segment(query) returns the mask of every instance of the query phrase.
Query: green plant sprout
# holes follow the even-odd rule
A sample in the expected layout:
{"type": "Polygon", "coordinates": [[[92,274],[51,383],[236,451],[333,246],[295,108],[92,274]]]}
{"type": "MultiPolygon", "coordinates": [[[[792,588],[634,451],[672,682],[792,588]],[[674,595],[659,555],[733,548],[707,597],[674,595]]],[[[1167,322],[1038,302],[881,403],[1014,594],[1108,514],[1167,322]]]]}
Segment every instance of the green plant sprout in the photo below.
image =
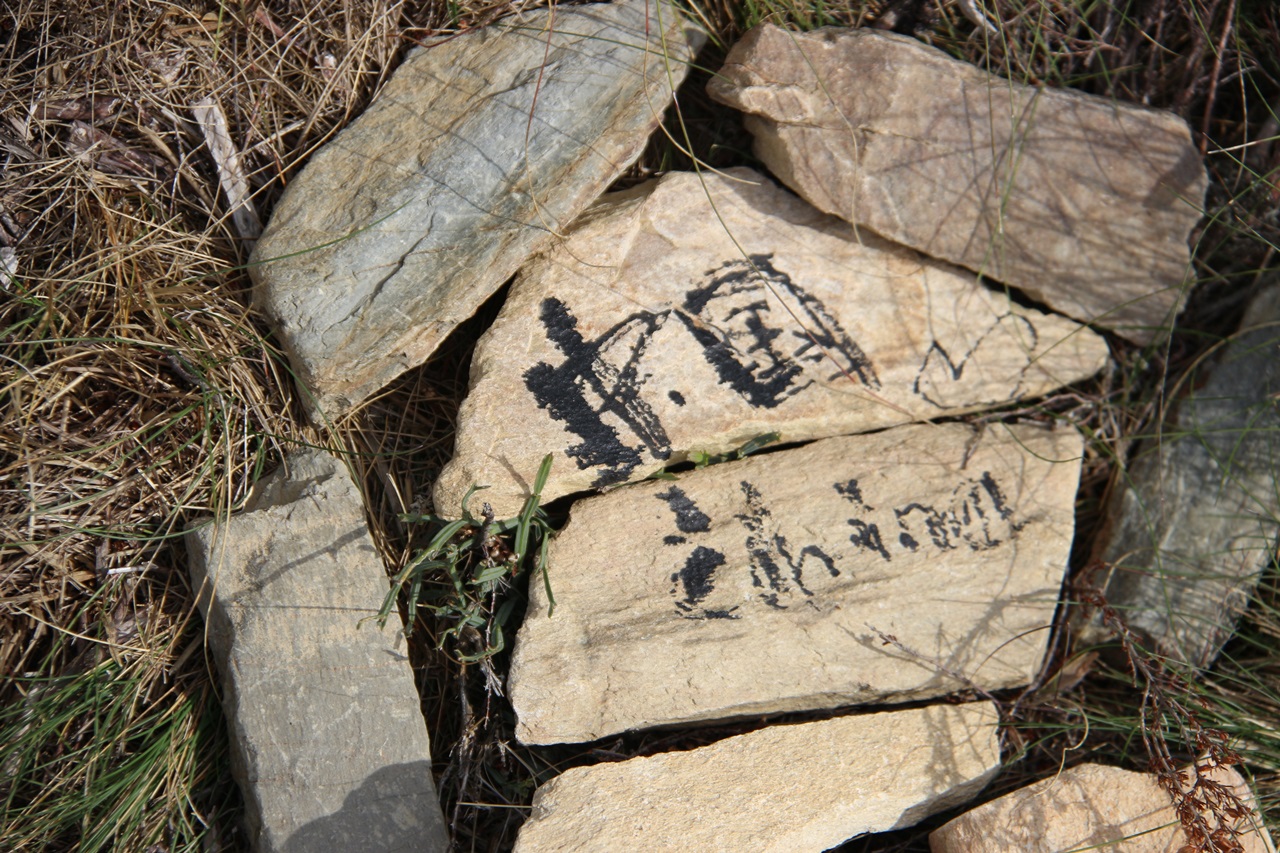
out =
{"type": "Polygon", "coordinates": [[[407,587],[408,619],[404,635],[410,636],[419,604],[447,626],[436,642],[441,650],[452,639],[459,663],[481,662],[501,652],[506,646],[505,628],[517,600],[507,593],[535,550],[532,563],[534,573],[541,573],[548,602],[548,617],[554,612],[555,602],[549,581],[547,556],[552,529],[539,502],[552,465],[552,454],[547,454],[541,463],[531,492],[518,516],[497,522],[488,504],[483,504],[479,519],[467,507],[472,496],[484,487],[472,486],[462,500],[462,518],[451,521],[432,514],[405,514],[400,518],[408,524],[426,524],[435,531],[428,544],[394,578],[375,620],[383,628],[400,594],[407,587]]]}
{"type": "MultiPolygon", "coordinates": [[[[692,462],[695,469],[700,469],[723,462],[740,460],[771,444],[778,442],[781,436],[777,431],[762,434],[752,438],[735,450],[720,454],[711,454],[701,450],[692,451],[688,457],[688,461],[692,462]]],[[[652,475],[650,479],[669,480],[677,479],[676,475],[668,471],[661,471],[652,475]]]]}

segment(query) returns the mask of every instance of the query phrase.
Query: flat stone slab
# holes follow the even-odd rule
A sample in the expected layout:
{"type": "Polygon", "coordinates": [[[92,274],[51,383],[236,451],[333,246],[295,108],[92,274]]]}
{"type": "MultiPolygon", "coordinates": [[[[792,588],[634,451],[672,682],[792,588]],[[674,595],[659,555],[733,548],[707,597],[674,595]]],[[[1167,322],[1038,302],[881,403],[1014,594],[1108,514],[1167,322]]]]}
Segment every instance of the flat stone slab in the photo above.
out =
{"type": "MultiPolygon", "coordinates": [[[[1175,404],[1158,440],[1144,441],[1126,475],[1126,484],[1110,507],[1112,526],[1104,530],[1096,547],[1109,569],[1105,576],[1091,579],[1102,586],[1106,600],[1161,654],[1201,667],[1208,666],[1231,635],[1264,569],[1274,557],[1280,536],[1280,366],[1280,286],[1272,286],[1252,302],[1239,332],[1205,366],[1179,384],[1186,395],[1175,404]]],[[[1101,642],[1109,638],[1098,613],[1090,623],[1081,625],[1083,642],[1101,642]]]]}
{"type": "Polygon", "coordinates": [[[569,770],[537,789],[530,818],[521,829],[515,853],[574,850],[611,851],[661,851],[711,850],[789,853],[826,850],[855,835],[911,826],[934,813],[964,802],[982,788],[999,767],[998,715],[993,705],[984,703],[872,714],[763,729],[697,749],[569,770]]]}
{"type": "Polygon", "coordinates": [[[798,34],[765,24],[744,35],[707,89],[713,98],[745,112],[757,155],[781,180],[818,207],[937,258],[948,260],[1020,289],[1054,309],[1143,343],[1169,327],[1181,306],[1189,268],[1188,234],[1202,214],[1207,176],[1184,121],[1173,115],[1073,92],[1014,84],[910,38],[868,29],[826,29],[798,34]]]}
{"type": "Polygon", "coordinates": [[[224,705],[233,747],[233,773],[244,794],[251,846],[260,853],[346,853],[350,851],[447,851],[450,845],[433,782],[428,737],[412,672],[396,630],[359,621],[376,614],[388,589],[387,576],[367,530],[360,494],[342,463],[324,452],[309,450],[289,455],[282,469],[263,479],[243,512],[220,524],[198,521],[186,533],[193,582],[208,628],[208,641],[223,676],[224,705]]]}
{"type": "Polygon", "coordinates": [[[871,435],[837,438],[693,471],[674,480],[643,483],[574,504],[570,520],[550,546],[550,582],[557,606],[550,617],[541,583],[531,583],[528,615],[518,634],[508,693],[518,716],[517,737],[525,743],[588,741],[621,731],[661,725],[937,696],[973,685],[992,690],[1026,684],[1040,665],[1071,545],[1082,440],[1075,430],[1004,424],[979,432],[961,424],[907,426],[871,435]]]}
{"type": "Polygon", "coordinates": [[[543,499],[644,478],[697,452],[723,453],[773,431],[784,443],[857,432],[998,406],[1089,377],[1105,366],[1109,352],[1101,338],[1070,320],[1019,306],[965,272],[863,233],[859,239],[847,223],[821,213],[762,176],[745,168],[724,175],[677,173],[601,200],[561,244],[523,268],[499,317],[477,346],[471,369],[471,390],[460,410],[455,454],[434,488],[435,511],[456,517],[471,485],[491,486],[475,499],[490,502],[500,518],[518,513],[545,453],[555,457],[543,499]]]}
{"type": "Polygon", "coordinates": [[[491,27],[426,43],[399,67],[369,109],[316,154],[282,197],[254,254],[255,305],[268,316],[283,342],[314,415],[339,416],[406,370],[424,362],[452,329],[509,279],[530,254],[547,245],[637,158],[659,122],[703,37],[663,1],[621,0],[612,3],[526,12],[491,27]]]}
{"type": "MultiPolygon", "coordinates": [[[[1188,842],[1166,792],[1160,788],[1154,776],[1096,764],[1082,764],[979,806],[935,830],[929,837],[932,853],[1062,853],[1066,851],[1106,850],[1127,853],[1179,853],[1188,842]]],[[[1257,812],[1235,823],[1243,853],[1275,853],[1269,836],[1257,812]]],[[[1245,804],[1254,805],[1254,798],[1244,779],[1232,768],[1220,768],[1208,775],[1233,789],[1245,804]]]]}

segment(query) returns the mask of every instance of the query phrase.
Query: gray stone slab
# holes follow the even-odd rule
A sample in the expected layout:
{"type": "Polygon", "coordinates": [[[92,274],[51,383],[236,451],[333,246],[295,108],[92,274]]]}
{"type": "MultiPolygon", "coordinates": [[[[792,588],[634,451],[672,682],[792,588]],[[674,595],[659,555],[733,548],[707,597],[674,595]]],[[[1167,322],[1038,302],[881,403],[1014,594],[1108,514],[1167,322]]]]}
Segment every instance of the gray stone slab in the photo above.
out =
{"type": "Polygon", "coordinates": [[[659,122],[703,37],[663,1],[619,0],[613,3],[535,11],[513,16],[494,26],[432,42],[408,56],[367,111],[318,152],[283,195],[254,254],[255,304],[273,322],[301,383],[315,396],[307,403],[329,417],[342,414],[402,372],[425,361],[443,339],[516,271],[528,256],[551,241],[638,157],[659,122]]]}
{"type": "Polygon", "coordinates": [[[692,750],[569,770],[539,788],[516,845],[516,853],[555,851],[752,851],[778,853],[826,850],[858,834],[908,827],[974,796],[994,775],[999,766],[998,713],[990,702],[956,706],[945,705],[767,728],[692,750]]]}
{"type": "Polygon", "coordinates": [[[826,29],[800,34],[765,24],[751,31],[734,47],[708,89],[713,98],[746,112],[757,155],[778,177],[818,207],[937,258],[954,262],[1025,292],[1054,309],[1144,343],[1169,326],[1181,306],[1189,271],[1188,233],[1200,217],[1208,179],[1185,122],[1173,115],[1065,90],[1019,85],[952,58],[911,38],[867,29],[826,29]]]}
{"type": "Polygon", "coordinates": [[[186,533],[193,582],[207,623],[209,644],[223,676],[224,707],[231,732],[234,774],[244,793],[251,842],[258,853],[347,853],[351,851],[446,851],[450,845],[432,779],[428,734],[399,631],[359,621],[377,613],[389,584],[366,527],[360,494],[342,463],[324,452],[308,450],[289,455],[282,469],[263,479],[243,511],[221,524],[197,522],[186,533]]]}
{"type": "Polygon", "coordinates": [[[491,486],[475,499],[490,502],[500,517],[518,513],[544,454],[555,454],[544,499],[643,478],[696,452],[722,453],[772,431],[785,443],[869,430],[920,420],[952,416],[1039,395],[1099,372],[1108,360],[1107,346],[1099,336],[1067,319],[1022,307],[978,283],[972,274],[863,233],[860,240],[846,222],[822,213],[751,169],[731,169],[723,175],[680,173],[604,198],[557,247],[523,268],[498,319],[476,347],[468,396],[461,408],[454,456],[433,491],[437,512],[455,516],[473,483],[491,486]]]}
{"type": "Polygon", "coordinates": [[[674,480],[638,484],[574,504],[569,521],[550,546],[550,582],[557,606],[550,617],[541,583],[531,583],[529,611],[520,630],[507,686],[518,717],[517,738],[527,743],[587,741],[625,730],[751,715],[933,697],[974,685],[991,690],[1026,684],[1038,673],[1071,547],[1082,441],[1076,430],[1000,424],[979,433],[964,424],[906,426],[870,435],[835,438],[690,472],[674,480]]]}
{"type": "MultiPolygon", "coordinates": [[[[1091,579],[1100,584],[1109,603],[1123,614],[1128,624],[1163,654],[1202,667],[1212,662],[1231,635],[1263,569],[1275,558],[1280,532],[1280,337],[1280,286],[1271,286],[1252,303],[1240,330],[1215,357],[1178,385],[1184,396],[1175,402],[1159,439],[1142,442],[1125,476],[1124,486],[1110,505],[1111,524],[1098,539],[1097,552],[1109,568],[1106,575],[1091,579]]],[[[1093,621],[1079,626],[1087,643],[1108,638],[1097,613],[1093,621]]]]}

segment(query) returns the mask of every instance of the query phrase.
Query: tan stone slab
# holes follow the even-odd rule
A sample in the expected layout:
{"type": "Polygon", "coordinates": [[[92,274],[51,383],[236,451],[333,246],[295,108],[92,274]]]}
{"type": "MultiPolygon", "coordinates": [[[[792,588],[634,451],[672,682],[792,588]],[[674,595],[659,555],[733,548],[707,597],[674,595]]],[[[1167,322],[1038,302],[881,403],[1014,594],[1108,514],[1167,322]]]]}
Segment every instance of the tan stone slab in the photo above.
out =
{"type": "MultiPolygon", "coordinates": [[[[1188,842],[1166,792],[1160,788],[1153,775],[1094,764],[1083,764],[979,806],[944,825],[929,835],[932,853],[1061,853],[1098,850],[1120,853],[1179,853],[1188,842]]],[[[1276,853],[1269,836],[1256,811],[1251,817],[1236,822],[1243,853],[1276,853]]],[[[1222,768],[1210,776],[1232,787],[1245,804],[1254,805],[1254,798],[1244,779],[1234,769],[1222,768]]]]}
{"type": "Polygon", "coordinates": [[[819,208],[863,225],[888,238],[1016,287],[1056,310],[1143,343],[1172,324],[1189,280],[1189,232],[1202,214],[1207,177],[1185,122],[1176,116],[1071,91],[1019,85],[990,74],[907,37],[865,29],[826,29],[800,35],[765,24],[746,34],[707,89],[715,99],[746,112],[758,156],[783,181],[819,208]]]}
{"type": "Polygon", "coordinates": [[[640,155],[704,37],[665,2],[618,0],[612,3],[525,12],[492,26],[436,40],[407,57],[366,112],[317,152],[281,199],[254,254],[255,305],[271,319],[301,383],[315,396],[303,395],[313,414],[341,415],[406,370],[424,362],[451,330],[508,280],[529,255],[550,243],[640,155]]]}
{"type": "Polygon", "coordinates": [[[825,850],[859,834],[911,826],[934,813],[966,801],[985,785],[999,766],[998,714],[989,703],[871,714],[796,725],[770,727],[695,750],[572,769],[540,787],[516,845],[517,853],[560,851],[752,851],[784,853],[825,850]]]}
{"type": "Polygon", "coordinates": [[[758,714],[931,697],[974,685],[992,690],[1028,683],[1039,667],[1070,551],[1082,442],[1076,430],[998,425],[978,434],[965,424],[907,426],[871,435],[838,438],[691,472],[676,480],[647,482],[579,502],[550,550],[550,580],[557,607],[550,618],[541,584],[531,584],[529,610],[518,637],[509,683],[519,739],[527,743],[587,741],[629,729],[758,714]],[[884,642],[877,631],[893,636],[920,658],[884,642]]]}
{"type": "Polygon", "coordinates": [[[737,168],[726,175],[679,173],[603,199],[559,247],[524,267],[499,317],[476,347],[469,394],[460,411],[455,454],[434,489],[436,511],[456,517],[465,492],[475,483],[492,486],[476,499],[490,502],[501,518],[518,512],[544,454],[556,456],[544,498],[641,479],[696,452],[721,453],[773,431],[785,442],[852,433],[982,409],[1037,395],[1092,375],[1104,367],[1109,353],[1101,338],[1070,320],[1014,305],[1004,294],[982,287],[971,274],[864,233],[859,241],[848,224],[819,212],[755,172],[737,168]]]}

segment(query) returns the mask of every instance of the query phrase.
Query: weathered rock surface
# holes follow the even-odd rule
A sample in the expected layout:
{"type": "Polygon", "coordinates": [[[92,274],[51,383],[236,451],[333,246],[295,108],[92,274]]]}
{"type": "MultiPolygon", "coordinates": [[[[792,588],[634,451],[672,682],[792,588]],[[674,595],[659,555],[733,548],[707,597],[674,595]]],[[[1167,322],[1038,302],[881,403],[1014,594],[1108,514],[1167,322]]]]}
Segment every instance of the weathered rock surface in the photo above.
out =
{"type": "Polygon", "coordinates": [[[434,489],[436,512],[455,515],[472,484],[491,485],[475,499],[490,502],[500,517],[517,513],[544,454],[556,454],[544,499],[642,478],[695,452],[723,453],[771,431],[787,442],[861,431],[966,412],[1040,394],[1098,372],[1109,355],[1102,339],[1069,320],[1020,307],[963,271],[890,244],[821,213],[751,170],[735,169],[724,176],[678,173],[602,200],[558,247],[523,268],[499,317],[478,345],[472,364],[471,391],[460,412],[455,455],[434,489]]]}
{"type": "Polygon", "coordinates": [[[297,374],[325,415],[339,415],[407,369],[424,362],[445,336],[515,272],[528,256],[552,240],[641,153],[703,37],[665,3],[619,0],[613,3],[524,13],[493,27],[441,40],[409,56],[368,110],[313,157],[282,198],[254,255],[255,301],[276,326],[297,374]]]}
{"type": "MultiPolygon", "coordinates": [[[[1065,851],[1112,850],[1128,853],[1177,853],[1188,843],[1167,793],[1160,788],[1154,776],[1096,764],[1084,764],[986,803],[945,824],[929,836],[932,853],[1061,853],[1065,851]]],[[[1257,812],[1251,820],[1243,819],[1237,824],[1244,853],[1274,853],[1274,848],[1257,812]]],[[[1231,786],[1242,800],[1253,806],[1253,797],[1242,777],[1231,768],[1220,768],[1210,777],[1231,786]]]]}
{"type": "Polygon", "coordinates": [[[992,690],[1027,683],[1040,664],[1070,549],[1082,441],[1076,430],[1003,425],[978,433],[964,424],[907,426],[868,436],[843,437],[697,470],[672,481],[653,481],[578,502],[550,550],[550,581],[557,605],[550,619],[541,583],[530,584],[530,608],[518,637],[509,683],[519,739],[527,743],[587,741],[620,731],[666,724],[936,696],[974,684],[992,690]]]}
{"type": "Polygon", "coordinates": [[[428,736],[409,664],[390,627],[381,633],[373,622],[358,626],[359,620],[376,613],[388,588],[385,571],[367,531],[360,494],[340,461],[318,450],[291,454],[283,469],[264,479],[244,511],[224,523],[195,525],[186,535],[194,584],[208,625],[208,639],[223,676],[225,709],[232,736],[234,773],[243,793],[254,850],[315,853],[351,851],[445,851],[450,846],[432,780],[428,736]]]}
{"type": "MultiPolygon", "coordinates": [[[[1111,505],[1112,528],[1100,536],[1096,549],[1108,567],[1106,576],[1091,579],[1102,586],[1106,600],[1162,654],[1198,666],[1209,665],[1230,636],[1264,568],[1274,557],[1280,535],[1280,293],[1280,286],[1273,286],[1254,300],[1238,333],[1205,367],[1179,384],[1187,395],[1176,403],[1158,441],[1146,441],[1127,471],[1127,487],[1111,505]]],[[[1085,642],[1100,642],[1108,637],[1096,612],[1092,623],[1082,626],[1085,642]]]]}
{"type": "Polygon", "coordinates": [[[869,228],[888,238],[1019,288],[1062,313],[1104,326],[1135,341],[1146,341],[1170,324],[1180,307],[1189,265],[1188,235],[1202,213],[1207,177],[1185,123],[1176,116],[1072,92],[1019,85],[987,73],[907,37],[863,29],[830,29],[801,34],[762,24],[735,46],[708,91],[715,99],[748,113],[747,126],[756,138],[756,153],[775,174],[817,207],[869,228]]]}
{"type": "Polygon", "coordinates": [[[530,818],[523,826],[516,847],[517,853],[552,851],[686,851],[690,850],[779,851],[825,850],[857,834],[911,826],[934,813],[966,801],[985,785],[1000,764],[994,706],[983,703],[871,714],[796,725],[770,727],[694,750],[569,770],[537,789],[530,818]]]}

